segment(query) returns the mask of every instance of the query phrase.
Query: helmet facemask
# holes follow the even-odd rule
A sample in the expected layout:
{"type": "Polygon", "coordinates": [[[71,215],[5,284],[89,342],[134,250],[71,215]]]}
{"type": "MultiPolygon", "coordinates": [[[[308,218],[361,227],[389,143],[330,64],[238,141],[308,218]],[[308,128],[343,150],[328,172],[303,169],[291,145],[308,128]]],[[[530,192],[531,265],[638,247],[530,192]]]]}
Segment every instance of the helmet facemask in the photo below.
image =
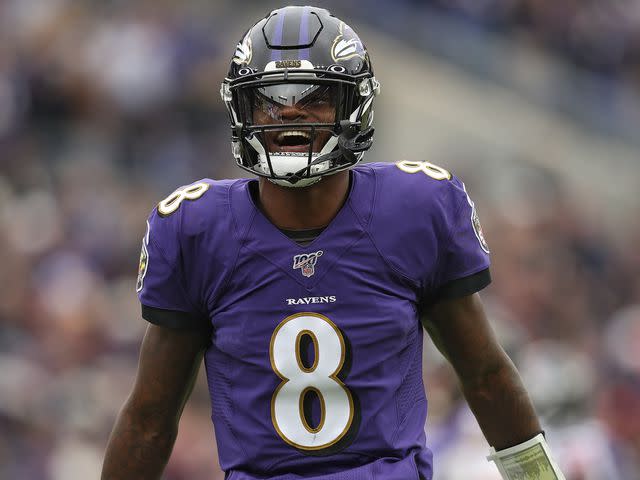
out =
{"type": "MultiPolygon", "coordinates": [[[[329,78],[320,79],[315,76],[285,82],[280,74],[259,81],[242,83],[233,88],[233,114],[237,115],[238,122],[234,137],[236,157],[240,167],[266,177],[278,184],[299,187],[308,186],[318,181],[322,176],[348,168],[361,159],[361,153],[344,158],[340,148],[340,135],[349,133],[350,138],[354,132],[346,132],[345,128],[353,126],[360,127],[364,117],[368,129],[372,119],[371,102],[362,102],[356,83],[329,78]]],[[[298,74],[293,72],[290,77],[298,74]]]]}
{"type": "MultiPolygon", "coordinates": [[[[247,121],[244,137],[248,147],[257,153],[257,162],[253,168],[275,180],[279,177],[290,178],[302,168],[307,167],[319,157],[332,151],[337,146],[338,125],[341,91],[339,85],[302,83],[281,83],[259,87],[240,89],[239,97],[246,103],[246,112],[243,116],[247,121]]],[[[329,162],[322,162],[309,167],[310,172],[317,174],[324,172],[330,167],[329,162]]]]}

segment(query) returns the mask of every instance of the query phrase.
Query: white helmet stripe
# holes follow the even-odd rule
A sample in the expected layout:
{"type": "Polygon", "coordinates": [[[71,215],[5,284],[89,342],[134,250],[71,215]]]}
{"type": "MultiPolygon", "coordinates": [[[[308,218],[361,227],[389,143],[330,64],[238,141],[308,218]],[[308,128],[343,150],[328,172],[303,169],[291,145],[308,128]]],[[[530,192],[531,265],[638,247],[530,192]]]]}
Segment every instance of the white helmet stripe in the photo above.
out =
{"type": "Polygon", "coordinates": [[[261,155],[266,155],[266,152],[262,144],[258,139],[256,135],[254,135],[249,138],[244,137],[250,145],[261,155]]]}
{"type": "Polygon", "coordinates": [[[314,154],[316,157],[320,155],[323,155],[329,153],[334,149],[337,144],[338,140],[338,137],[334,135],[329,139],[319,153],[320,154],[314,154]]]}

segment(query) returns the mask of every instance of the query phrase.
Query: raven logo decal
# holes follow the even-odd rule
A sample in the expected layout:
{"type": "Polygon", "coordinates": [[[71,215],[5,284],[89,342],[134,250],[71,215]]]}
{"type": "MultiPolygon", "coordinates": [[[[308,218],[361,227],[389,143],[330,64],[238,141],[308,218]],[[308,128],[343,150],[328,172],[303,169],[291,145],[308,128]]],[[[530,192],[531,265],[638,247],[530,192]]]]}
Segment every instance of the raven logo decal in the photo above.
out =
{"type": "Polygon", "coordinates": [[[343,21],[340,25],[340,33],[333,42],[331,53],[333,60],[337,62],[357,57],[364,59],[365,57],[365,50],[361,41],[354,31],[348,26],[343,21]]]}
{"type": "Polygon", "coordinates": [[[232,61],[238,65],[246,65],[250,63],[252,59],[252,43],[250,35],[250,31],[239,44],[238,44],[232,61]]]}

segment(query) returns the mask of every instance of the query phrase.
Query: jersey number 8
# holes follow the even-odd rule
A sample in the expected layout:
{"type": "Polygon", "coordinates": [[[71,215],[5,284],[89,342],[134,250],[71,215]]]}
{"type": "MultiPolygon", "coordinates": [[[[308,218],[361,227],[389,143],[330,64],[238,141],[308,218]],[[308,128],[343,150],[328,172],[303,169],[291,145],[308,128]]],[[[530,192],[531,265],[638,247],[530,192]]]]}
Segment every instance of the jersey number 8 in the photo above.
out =
{"type": "Polygon", "coordinates": [[[445,169],[439,166],[426,161],[409,161],[405,160],[396,163],[397,167],[404,172],[413,174],[421,172],[436,180],[451,180],[451,173],[445,169]]]}
{"type": "Polygon", "coordinates": [[[283,380],[273,394],[271,404],[272,421],[278,435],[287,443],[301,450],[314,451],[325,449],[339,442],[350,429],[354,418],[354,403],[351,393],[337,376],[344,365],[346,349],[343,335],[333,322],[320,314],[310,313],[303,313],[289,316],[279,324],[272,335],[270,346],[270,357],[273,370],[283,380]],[[305,401],[310,392],[315,393],[319,400],[321,410],[319,423],[314,427],[310,426],[305,413],[305,401]],[[313,365],[307,369],[303,363],[301,357],[301,344],[304,336],[308,336],[313,341],[315,358],[313,365]]]}
{"type": "Polygon", "coordinates": [[[202,182],[185,187],[179,188],[163,200],[158,203],[157,210],[161,216],[168,216],[176,211],[184,200],[195,200],[201,197],[209,188],[209,184],[202,182]]]}

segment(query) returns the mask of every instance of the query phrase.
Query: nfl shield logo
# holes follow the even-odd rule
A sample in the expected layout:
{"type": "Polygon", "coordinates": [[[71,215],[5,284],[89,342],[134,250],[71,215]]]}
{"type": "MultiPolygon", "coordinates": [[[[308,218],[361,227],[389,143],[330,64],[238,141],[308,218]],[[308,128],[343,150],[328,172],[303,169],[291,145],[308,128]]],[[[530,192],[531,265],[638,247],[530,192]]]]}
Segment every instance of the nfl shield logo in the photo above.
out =
{"type": "Polygon", "coordinates": [[[320,250],[314,253],[295,255],[293,259],[293,269],[301,269],[302,274],[306,277],[310,277],[314,275],[315,271],[315,266],[319,257],[322,256],[323,252],[324,251],[320,250]]]}

